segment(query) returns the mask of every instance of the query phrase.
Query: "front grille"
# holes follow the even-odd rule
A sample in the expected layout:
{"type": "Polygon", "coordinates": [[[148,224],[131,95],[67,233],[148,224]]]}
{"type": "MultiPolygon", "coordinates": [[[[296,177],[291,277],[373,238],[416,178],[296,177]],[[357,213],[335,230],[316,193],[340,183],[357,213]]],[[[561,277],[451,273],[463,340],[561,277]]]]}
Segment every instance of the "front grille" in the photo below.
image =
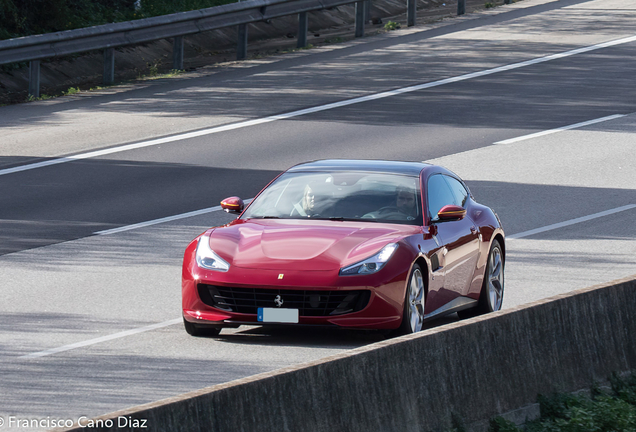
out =
{"type": "Polygon", "coordinates": [[[370,296],[370,290],[332,290],[328,291],[320,290],[298,290],[247,288],[214,286],[205,284],[198,284],[198,290],[201,300],[208,305],[225,311],[248,314],[257,314],[257,309],[261,307],[276,307],[275,300],[279,295],[283,302],[280,308],[288,308],[299,309],[299,316],[311,317],[318,316],[328,316],[341,315],[362,310],[368,303],[370,296]]]}

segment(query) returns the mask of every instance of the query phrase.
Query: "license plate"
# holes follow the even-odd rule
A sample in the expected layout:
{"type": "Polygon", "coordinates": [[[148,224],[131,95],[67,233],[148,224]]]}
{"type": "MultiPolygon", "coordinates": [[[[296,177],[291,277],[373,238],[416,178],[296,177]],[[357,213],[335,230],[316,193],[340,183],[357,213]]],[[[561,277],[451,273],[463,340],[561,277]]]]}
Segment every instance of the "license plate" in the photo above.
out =
{"type": "Polygon", "coordinates": [[[258,308],[258,313],[257,317],[259,322],[282,323],[298,323],[299,319],[299,313],[298,309],[290,309],[268,308],[258,308]]]}

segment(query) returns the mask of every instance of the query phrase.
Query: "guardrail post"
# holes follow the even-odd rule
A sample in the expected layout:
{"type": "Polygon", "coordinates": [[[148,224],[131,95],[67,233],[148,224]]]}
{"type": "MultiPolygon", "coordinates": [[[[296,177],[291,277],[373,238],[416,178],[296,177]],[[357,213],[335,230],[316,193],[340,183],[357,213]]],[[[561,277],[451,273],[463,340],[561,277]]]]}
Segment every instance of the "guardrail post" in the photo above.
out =
{"type": "Polygon", "coordinates": [[[112,85],[114,82],[114,74],[115,56],[115,52],[114,48],[106,48],[104,51],[104,66],[103,81],[104,85],[112,85]]]}
{"type": "Polygon", "coordinates": [[[466,0],[458,0],[457,15],[461,15],[465,14],[465,12],[466,0]]]}
{"type": "Polygon", "coordinates": [[[184,54],[184,41],[183,36],[178,36],[173,38],[173,65],[172,69],[177,70],[183,70],[184,54]]]}
{"type": "Polygon", "coordinates": [[[415,26],[416,22],[416,8],[417,0],[407,0],[407,25],[408,27],[415,26]]]}
{"type": "Polygon", "coordinates": [[[36,99],[40,97],[40,60],[33,60],[29,62],[29,85],[28,94],[36,99]]]}
{"type": "Polygon", "coordinates": [[[303,48],[307,46],[308,21],[308,12],[302,12],[298,14],[299,26],[298,31],[297,48],[303,48]]]}
{"type": "Polygon", "coordinates": [[[248,33],[247,24],[239,24],[238,27],[238,33],[237,56],[237,60],[246,59],[247,55],[248,33]]]}
{"type": "Polygon", "coordinates": [[[364,35],[365,23],[364,18],[365,20],[364,11],[364,6],[365,0],[361,1],[357,1],[355,4],[355,37],[363,37],[364,35]]]}

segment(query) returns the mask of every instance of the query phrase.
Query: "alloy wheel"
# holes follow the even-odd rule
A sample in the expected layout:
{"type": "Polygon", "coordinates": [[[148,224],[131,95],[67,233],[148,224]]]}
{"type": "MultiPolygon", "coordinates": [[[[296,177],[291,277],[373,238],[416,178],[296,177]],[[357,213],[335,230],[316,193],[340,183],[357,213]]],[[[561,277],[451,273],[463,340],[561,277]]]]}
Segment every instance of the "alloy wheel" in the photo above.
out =
{"type": "Polygon", "coordinates": [[[504,287],[504,277],[502,253],[498,246],[493,248],[489,256],[488,273],[488,277],[487,281],[488,285],[488,300],[492,311],[496,311],[501,309],[504,287]]]}
{"type": "Polygon", "coordinates": [[[422,274],[419,268],[416,268],[413,272],[409,284],[409,291],[408,302],[409,320],[411,332],[414,333],[419,332],[422,328],[424,317],[425,291],[422,274]]]}

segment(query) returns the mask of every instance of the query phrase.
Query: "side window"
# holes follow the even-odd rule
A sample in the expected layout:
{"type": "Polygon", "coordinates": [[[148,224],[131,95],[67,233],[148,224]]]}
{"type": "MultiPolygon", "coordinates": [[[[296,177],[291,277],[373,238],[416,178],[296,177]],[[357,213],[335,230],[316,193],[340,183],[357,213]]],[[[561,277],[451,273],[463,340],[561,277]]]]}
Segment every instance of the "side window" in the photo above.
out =
{"type": "Polygon", "coordinates": [[[427,192],[429,215],[432,220],[437,220],[437,214],[442,207],[446,205],[450,205],[454,204],[458,205],[455,199],[455,196],[445,180],[443,175],[439,174],[432,176],[428,179],[427,192]]]}
{"type": "Polygon", "coordinates": [[[444,176],[454,195],[457,205],[462,205],[460,206],[465,207],[466,201],[467,201],[468,193],[466,189],[461,182],[452,177],[444,176]]]}

